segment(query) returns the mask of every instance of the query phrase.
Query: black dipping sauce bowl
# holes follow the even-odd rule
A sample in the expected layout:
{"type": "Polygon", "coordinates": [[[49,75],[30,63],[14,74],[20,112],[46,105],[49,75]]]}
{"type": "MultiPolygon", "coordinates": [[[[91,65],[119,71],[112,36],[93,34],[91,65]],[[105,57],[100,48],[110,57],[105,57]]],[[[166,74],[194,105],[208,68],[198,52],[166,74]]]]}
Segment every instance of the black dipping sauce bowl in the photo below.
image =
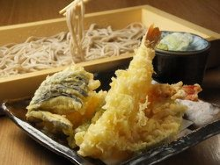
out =
{"type": "MultiPolygon", "coordinates": [[[[208,55],[209,54],[210,44],[208,41],[197,35],[189,33],[194,36],[193,37],[194,39],[191,46],[191,50],[177,51],[164,50],[156,48],[155,53],[156,54],[153,60],[153,64],[155,73],[153,75],[153,79],[161,83],[167,83],[172,84],[181,81],[184,83],[182,84],[191,85],[197,83],[201,85],[202,85],[203,78],[205,73],[208,55]]],[[[164,31],[162,33],[162,38],[166,35],[174,32],[164,31]]],[[[180,33],[186,33],[184,32],[177,32],[180,33]]]]}

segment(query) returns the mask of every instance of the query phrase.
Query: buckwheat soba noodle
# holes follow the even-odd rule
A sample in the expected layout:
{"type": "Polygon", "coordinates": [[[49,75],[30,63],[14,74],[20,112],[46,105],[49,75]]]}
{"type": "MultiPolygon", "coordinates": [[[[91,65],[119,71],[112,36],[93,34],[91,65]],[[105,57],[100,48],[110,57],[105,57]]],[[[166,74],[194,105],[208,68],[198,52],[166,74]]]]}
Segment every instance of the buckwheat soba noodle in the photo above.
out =
{"type": "Polygon", "coordinates": [[[67,25],[70,32],[62,32],[53,36],[49,37],[29,37],[24,43],[14,44],[10,44],[0,47],[0,77],[5,77],[11,75],[20,74],[62,66],[66,66],[75,63],[102,58],[104,57],[117,56],[127,52],[132,52],[139,45],[140,39],[144,34],[146,30],[143,24],[138,22],[132,23],[123,29],[115,30],[110,26],[104,28],[99,26],[95,24],[91,24],[88,30],[84,30],[84,17],[85,9],[84,4],[82,0],[78,0],[66,11],[66,15],[67,25]]]}

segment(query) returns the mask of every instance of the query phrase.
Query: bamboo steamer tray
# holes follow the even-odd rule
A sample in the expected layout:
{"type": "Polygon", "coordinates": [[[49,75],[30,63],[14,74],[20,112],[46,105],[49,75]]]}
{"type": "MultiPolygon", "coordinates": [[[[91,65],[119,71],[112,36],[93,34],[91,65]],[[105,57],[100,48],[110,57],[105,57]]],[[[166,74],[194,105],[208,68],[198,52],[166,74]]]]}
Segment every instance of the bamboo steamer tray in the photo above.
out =
{"type": "MultiPolygon", "coordinates": [[[[133,22],[141,22],[147,27],[152,24],[159,27],[162,30],[181,31],[190,32],[201,36],[206,39],[210,41],[215,41],[220,39],[220,34],[214,32],[167,13],[160,10],[147,5],[143,5],[145,6],[140,6],[128,8],[100,12],[87,14],[85,17],[85,29],[87,29],[91,23],[95,23],[101,26],[107,26],[111,25],[113,29],[118,29],[126,27],[129,24],[133,22]]],[[[33,36],[44,37],[51,36],[58,33],[62,31],[68,31],[65,18],[55,19],[28,23],[10,26],[0,27],[0,46],[10,43],[20,43],[25,41],[29,36],[33,36]]],[[[41,83],[47,76],[64,69],[66,67],[57,67],[59,68],[50,69],[28,73],[20,75],[11,76],[4,78],[0,78],[0,103],[4,100],[11,99],[19,98],[28,96],[32,96],[41,83]]],[[[86,70],[92,72],[102,71],[106,71],[111,69],[116,68],[122,64],[127,63],[131,60],[133,54],[125,54],[118,57],[113,57],[96,60],[93,61],[83,62],[76,65],[84,66],[86,70]]],[[[214,51],[215,54],[219,52],[214,51]]]]}

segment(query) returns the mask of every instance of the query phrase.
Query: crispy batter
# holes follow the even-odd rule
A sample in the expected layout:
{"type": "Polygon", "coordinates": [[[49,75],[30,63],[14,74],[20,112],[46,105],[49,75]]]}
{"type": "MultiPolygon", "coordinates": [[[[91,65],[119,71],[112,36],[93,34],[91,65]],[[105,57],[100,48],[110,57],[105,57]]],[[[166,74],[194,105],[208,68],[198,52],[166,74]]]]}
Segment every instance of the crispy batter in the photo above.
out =
{"type": "Polygon", "coordinates": [[[109,164],[114,164],[127,158],[133,154],[133,153],[142,149],[149,148],[163,141],[168,141],[174,138],[178,131],[181,124],[183,114],[184,114],[185,107],[175,102],[175,100],[170,98],[177,92],[174,86],[170,87],[169,85],[152,85],[152,75],[153,71],[152,60],[156,54],[151,45],[157,41],[150,41],[159,37],[150,35],[158,35],[157,29],[148,30],[154,33],[146,35],[152,40],[149,40],[144,37],[142,43],[136,52],[136,53],[127,70],[120,70],[116,71],[116,78],[112,78],[111,88],[108,92],[105,100],[106,104],[102,107],[105,111],[98,120],[90,125],[87,130],[80,131],[75,136],[76,143],[79,147],[78,153],[83,156],[89,156],[98,158],[109,164]]]}
{"type": "Polygon", "coordinates": [[[93,79],[93,74],[85,71],[84,68],[75,65],[68,68],[60,72],[48,77],[40,86],[37,90],[28,107],[27,106],[28,111],[26,115],[27,120],[41,126],[44,131],[50,134],[57,133],[62,133],[66,135],[70,146],[75,147],[74,137],[75,133],[74,129],[88,121],[93,117],[97,109],[99,109],[103,104],[106,93],[105,91],[96,92],[95,89],[99,88],[100,82],[93,79]],[[68,129],[65,128],[68,126],[68,129]]]}
{"type": "Polygon", "coordinates": [[[183,86],[182,82],[175,84],[156,84],[152,83],[153,66],[152,61],[155,55],[154,47],[160,36],[160,32],[158,28],[150,27],[149,32],[143,37],[141,45],[136,51],[134,56],[127,70],[116,70],[116,78],[112,77],[111,88],[107,93],[102,91],[98,92],[93,91],[99,86],[99,81],[93,80],[93,76],[82,68],[75,66],[46,79],[37,91],[28,108],[27,118],[29,121],[36,122],[42,121],[42,125],[49,131],[53,133],[61,130],[68,138],[69,145],[73,148],[76,144],[79,148],[78,154],[100,159],[109,164],[115,164],[130,157],[134,153],[143,149],[148,149],[158,144],[168,142],[175,139],[181,125],[183,115],[185,111],[185,107],[175,100],[178,99],[184,99],[197,100],[201,87],[196,84],[192,86],[183,86]]]}

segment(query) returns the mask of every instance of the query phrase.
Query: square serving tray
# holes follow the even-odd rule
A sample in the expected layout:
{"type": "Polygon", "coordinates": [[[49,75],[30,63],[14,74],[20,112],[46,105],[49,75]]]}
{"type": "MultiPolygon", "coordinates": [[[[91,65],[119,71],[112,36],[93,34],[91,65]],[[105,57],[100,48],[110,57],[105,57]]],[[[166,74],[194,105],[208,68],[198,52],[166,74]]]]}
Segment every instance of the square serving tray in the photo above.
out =
{"type": "MultiPolygon", "coordinates": [[[[159,27],[162,30],[182,31],[189,32],[199,35],[206,39],[210,41],[214,41],[220,39],[220,34],[214,32],[167,13],[153,7],[147,5],[141,6],[107,11],[87,14],[85,18],[85,29],[87,29],[91,23],[95,23],[101,26],[107,26],[111,25],[113,29],[118,29],[126,27],[129,24],[133,22],[141,22],[147,27],[152,24],[159,27]]],[[[29,36],[33,36],[44,37],[51,36],[58,33],[62,31],[68,31],[65,18],[58,18],[60,19],[55,19],[36,22],[29,23],[10,26],[0,27],[0,46],[10,43],[20,43],[25,41],[29,36]]],[[[4,100],[11,99],[19,98],[28,96],[32,96],[40,84],[45,78],[45,77],[61,70],[66,67],[57,67],[59,68],[50,69],[19,75],[11,76],[4,78],[0,78],[0,103],[4,100]]],[[[125,54],[118,57],[113,57],[107,58],[86,62],[79,63],[78,65],[85,67],[85,69],[91,72],[104,71],[114,68],[118,67],[123,64],[127,63],[132,59],[132,54],[125,54]]],[[[215,54],[219,52],[214,51],[215,54]]]]}

